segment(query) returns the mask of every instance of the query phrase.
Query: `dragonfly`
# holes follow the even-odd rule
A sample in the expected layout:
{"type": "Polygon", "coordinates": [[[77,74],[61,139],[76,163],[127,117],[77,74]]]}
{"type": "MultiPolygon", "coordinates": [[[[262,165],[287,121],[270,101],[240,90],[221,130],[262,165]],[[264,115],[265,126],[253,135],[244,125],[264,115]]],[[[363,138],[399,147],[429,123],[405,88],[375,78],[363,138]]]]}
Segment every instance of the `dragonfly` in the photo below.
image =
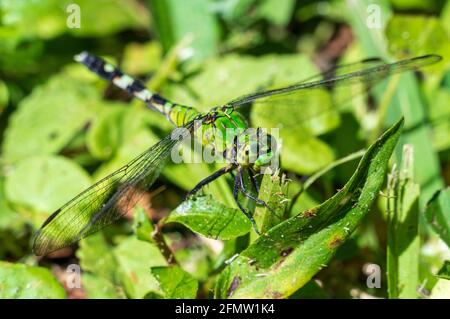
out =
{"type": "Polygon", "coordinates": [[[119,68],[88,52],[83,52],[75,56],[76,60],[101,77],[145,103],[147,107],[162,114],[176,127],[171,134],[162,139],[127,164],[97,182],[76,196],[49,216],[33,237],[33,250],[36,255],[44,255],[75,243],[81,239],[98,231],[116,221],[137,204],[141,194],[149,189],[158,177],[171,155],[172,149],[200,128],[212,129],[212,133],[202,136],[202,143],[212,144],[227,161],[226,165],[198,183],[187,195],[193,195],[205,186],[223,175],[230,173],[234,177],[233,196],[239,209],[248,217],[257,231],[255,220],[240,201],[239,194],[271,209],[266,203],[253,194],[246,188],[243,177],[244,172],[248,173],[253,188],[259,193],[259,186],[255,178],[258,171],[266,166],[277,156],[276,141],[270,134],[266,134],[265,143],[261,143],[261,129],[257,129],[255,138],[242,137],[244,134],[236,134],[231,144],[223,144],[222,140],[215,137],[228,129],[241,131],[250,127],[238,110],[243,106],[258,102],[263,105],[279,99],[289,99],[294,96],[296,102],[291,106],[308,108],[308,105],[302,105],[301,100],[317,90],[344,87],[354,84],[374,85],[390,75],[416,69],[441,61],[441,57],[434,54],[419,56],[387,64],[382,59],[374,58],[351,64],[337,66],[300,82],[278,88],[261,91],[239,97],[221,105],[213,107],[206,113],[199,112],[196,108],[172,102],[159,94],[149,91],[142,82],[123,73],[119,68]]]}

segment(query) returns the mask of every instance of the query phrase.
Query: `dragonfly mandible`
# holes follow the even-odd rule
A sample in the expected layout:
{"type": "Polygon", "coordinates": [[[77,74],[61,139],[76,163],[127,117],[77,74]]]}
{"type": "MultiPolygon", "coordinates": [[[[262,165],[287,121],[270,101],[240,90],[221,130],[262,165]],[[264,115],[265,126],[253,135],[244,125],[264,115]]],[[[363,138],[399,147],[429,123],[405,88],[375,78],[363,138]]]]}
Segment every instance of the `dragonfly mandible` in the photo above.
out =
{"type": "MultiPolygon", "coordinates": [[[[258,101],[270,103],[271,99],[283,97],[289,98],[289,94],[295,94],[297,102],[302,96],[306,97],[317,89],[327,89],[359,83],[373,85],[390,75],[416,69],[440,61],[442,57],[432,54],[411,58],[392,63],[386,63],[378,58],[336,67],[292,85],[242,96],[222,105],[216,106],[206,113],[202,114],[192,107],[174,103],[158,94],[150,91],[139,81],[125,74],[116,67],[89,53],[83,51],[75,59],[100,76],[144,102],[147,107],[161,113],[177,127],[174,131],[127,164],[91,186],[50,215],[34,236],[33,249],[36,255],[44,255],[70,245],[91,234],[111,224],[118,219],[138,202],[137,190],[148,190],[158,177],[174,147],[200,127],[212,128],[218,132],[227,129],[245,130],[250,126],[238,111],[239,107],[258,101]]],[[[250,193],[243,182],[243,172],[247,171],[254,188],[259,192],[259,187],[255,179],[255,174],[258,169],[271,162],[277,151],[273,147],[276,143],[273,138],[267,134],[265,143],[260,143],[261,135],[258,127],[255,140],[237,134],[230,145],[223,145],[223,141],[215,138],[214,133],[204,138],[204,143],[211,143],[219,149],[221,154],[229,160],[225,166],[198,183],[188,194],[193,194],[209,183],[227,173],[234,173],[233,196],[239,208],[252,222],[256,230],[255,223],[252,216],[239,201],[239,192],[259,204],[268,207],[266,203],[250,193]]],[[[299,103],[295,107],[308,107],[299,103]]]]}

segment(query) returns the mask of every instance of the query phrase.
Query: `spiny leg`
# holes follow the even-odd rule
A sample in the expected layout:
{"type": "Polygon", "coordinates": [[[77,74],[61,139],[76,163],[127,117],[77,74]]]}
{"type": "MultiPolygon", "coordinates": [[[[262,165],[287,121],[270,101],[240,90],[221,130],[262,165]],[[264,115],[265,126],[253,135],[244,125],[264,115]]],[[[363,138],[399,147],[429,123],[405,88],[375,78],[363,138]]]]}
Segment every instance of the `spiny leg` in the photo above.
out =
{"type": "Polygon", "coordinates": [[[249,174],[252,185],[258,194],[259,194],[260,188],[253,173],[249,167],[248,170],[248,174],[249,174]]]}
{"type": "Polygon", "coordinates": [[[188,192],[187,197],[187,198],[193,195],[206,185],[215,180],[226,173],[231,171],[235,167],[232,165],[228,165],[220,169],[211,175],[200,181],[192,190],[188,192]]]}
{"type": "Polygon", "coordinates": [[[239,180],[238,182],[242,193],[248,198],[254,201],[259,204],[265,206],[269,211],[273,211],[272,210],[266,202],[260,199],[255,197],[246,190],[245,187],[243,180],[242,171],[240,170],[239,169],[237,173],[237,177],[239,180]]]}
{"type": "Polygon", "coordinates": [[[253,217],[250,213],[246,211],[242,205],[239,200],[239,178],[237,175],[234,182],[233,192],[233,196],[235,200],[235,201],[239,208],[250,221],[252,222],[253,226],[254,229],[257,234],[260,235],[260,233],[258,229],[255,221],[253,217]]]}

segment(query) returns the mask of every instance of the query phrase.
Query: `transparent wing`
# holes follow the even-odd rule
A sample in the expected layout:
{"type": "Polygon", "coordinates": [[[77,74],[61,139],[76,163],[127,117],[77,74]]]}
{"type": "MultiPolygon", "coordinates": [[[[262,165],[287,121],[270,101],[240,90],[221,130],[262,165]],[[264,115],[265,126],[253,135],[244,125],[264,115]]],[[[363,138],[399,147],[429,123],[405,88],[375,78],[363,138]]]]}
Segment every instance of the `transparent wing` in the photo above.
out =
{"type": "Polygon", "coordinates": [[[34,236],[33,250],[36,255],[45,255],[51,252],[70,245],[112,223],[133,208],[143,193],[142,191],[147,189],[153,184],[171,153],[172,148],[176,146],[180,141],[187,137],[194,124],[191,122],[184,127],[175,129],[174,132],[157,143],[126,165],[96,183],[78,195],[56,211],[48,218],[34,236]]]}
{"type": "Polygon", "coordinates": [[[299,97],[311,93],[317,89],[322,89],[335,88],[341,86],[348,86],[354,84],[363,84],[367,86],[372,86],[388,76],[394,74],[417,69],[421,67],[435,63],[443,59],[437,55],[425,55],[423,56],[403,60],[393,63],[384,63],[379,59],[372,59],[331,69],[323,74],[317,75],[297,83],[287,86],[242,96],[225,104],[225,107],[231,107],[233,108],[250,103],[256,100],[264,99],[265,102],[269,102],[273,98],[280,98],[295,93],[296,100],[298,101],[299,97]],[[337,74],[330,78],[326,78],[334,72],[337,74]],[[316,80],[324,75],[325,79],[316,80]]]}

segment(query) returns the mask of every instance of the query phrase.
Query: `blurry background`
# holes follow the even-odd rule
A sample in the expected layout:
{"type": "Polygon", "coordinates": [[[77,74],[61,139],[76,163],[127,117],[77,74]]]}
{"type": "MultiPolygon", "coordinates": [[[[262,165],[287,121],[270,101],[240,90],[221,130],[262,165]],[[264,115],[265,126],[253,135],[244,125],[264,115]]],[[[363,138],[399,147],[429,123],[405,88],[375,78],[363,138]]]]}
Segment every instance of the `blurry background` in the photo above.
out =
{"type": "MultiPolygon", "coordinates": [[[[411,74],[403,74],[385,112],[377,107],[388,85],[378,88],[370,99],[349,97],[342,105],[324,106],[323,100],[283,111],[269,107],[244,112],[252,126],[280,127],[283,140],[282,164],[292,180],[290,192],[298,191],[301,180],[340,158],[365,147],[402,114],[407,122],[401,142],[414,145],[415,180],[421,186],[420,205],[422,210],[435,191],[450,183],[450,1],[402,0],[379,1],[353,0],[342,1],[250,0],[76,0],[3,0],[0,4],[0,132],[1,154],[0,197],[0,261],[0,286],[6,275],[17,287],[39,276],[46,289],[30,291],[31,297],[113,298],[145,296],[157,283],[147,269],[162,262],[155,248],[132,237],[132,216],[81,243],[76,251],[70,248],[39,260],[30,252],[30,236],[52,212],[94,181],[124,164],[170,132],[171,125],[161,116],[145,109],[141,104],[73,62],[73,55],[85,50],[102,56],[172,100],[204,110],[246,93],[299,81],[339,63],[352,62],[375,56],[391,61],[429,53],[442,54],[444,61],[427,69],[419,79],[411,74]],[[54,277],[64,285],[67,265],[80,262],[83,272],[83,289],[63,290],[54,277]],[[334,116],[314,121],[316,107],[322,112],[333,112],[334,116]],[[52,271],[35,270],[38,264],[52,271]]],[[[316,276],[324,285],[310,294],[319,297],[358,297],[365,293],[385,298],[387,289],[367,289],[361,268],[367,263],[386,264],[386,228],[384,198],[380,197],[379,204],[365,220],[358,232],[342,246],[332,263],[316,276]]],[[[156,221],[180,204],[188,190],[216,169],[204,164],[168,165],[143,205],[148,216],[156,221]]],[[[207,297],[212,284],[210,274],[227,252],[220,252],[222,245],[199,238],[180,226],[175,226],[167,231],[172,247],[184,268],[203,283],[199,297],[207,297]]],[[[329,172],[295,203],[293,214],[322,202],[344,184],[355,169],[357,160],[329,172]]],[[[424,223],[421,280],[429,289],[436,280],[432,275],[449,255],[448,247],[424,223]]],[[[206,188],[225,204],[234,205],[227,180],[222,180],[206,188]]],[[[14,296],[14,292],[1,292],[0,297],[14,296]]],[[[398,161],[402,149],[400,144],[395,155],[398,161]]]]}

